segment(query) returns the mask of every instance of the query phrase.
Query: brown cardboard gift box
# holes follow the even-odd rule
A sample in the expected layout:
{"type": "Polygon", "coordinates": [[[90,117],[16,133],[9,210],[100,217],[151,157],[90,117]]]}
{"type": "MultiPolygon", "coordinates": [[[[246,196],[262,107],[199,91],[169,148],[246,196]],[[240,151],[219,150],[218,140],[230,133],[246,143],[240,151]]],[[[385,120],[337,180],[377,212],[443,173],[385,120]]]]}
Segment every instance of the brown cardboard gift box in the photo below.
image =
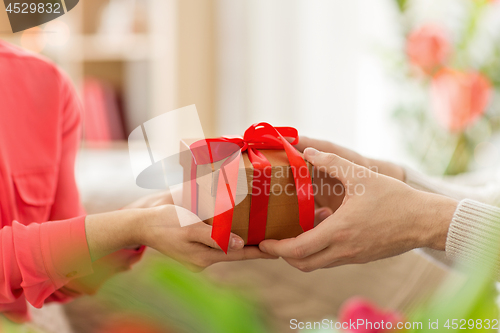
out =
{"type": "MultiPolygon", "coordinates": [[[[272,169],[265,239],[283,239],[297,236],[303,232],[299,222],[299,211],[298,202],[293,175],[285,150],[259,150],[268,160],[271,164],[272,169]]],[[[197,140],[191,139],[181,140],[180,164],[183,168],[183,206],[199,215],[207,223],[212,225],[215,206],[216,193],[220,167],[223,161],[216,162],[212,164],[198,165],[196,171],[197,193],[197,207],[192,207],[191,190],[191,177],[192,159],[188,147],[197,140]]],[[[236,193],[236,204],[234,211],[231,231],[243,238],[247,245],[248,230],[252,192],[252,182],[254,170],[247,153],[243,151],[242,162],[238,176],[238,183],[236,193]]],[[[310,175],[313,175],[311,163],[307,163],[310,175]]]]}

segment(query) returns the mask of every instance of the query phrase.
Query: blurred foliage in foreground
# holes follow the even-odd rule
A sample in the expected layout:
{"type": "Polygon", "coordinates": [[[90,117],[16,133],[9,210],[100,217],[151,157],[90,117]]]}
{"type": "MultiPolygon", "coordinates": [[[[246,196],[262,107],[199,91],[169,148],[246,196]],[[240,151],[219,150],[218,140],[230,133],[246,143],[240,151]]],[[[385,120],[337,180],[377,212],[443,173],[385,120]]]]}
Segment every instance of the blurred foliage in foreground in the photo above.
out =
{"type": "MultiPolygon", "coordinates": [[[[234,289],[215,285],[214,282],[205,280],[204,275],[192,273],[180,264],[160,256],[148,255],[141,261],[140,266],[129,272],[117,275],[102,286],[99,292],[88,299],[95,306],[88,315],[92,315],[99,311],[106,321],[93,328],[91,333],[248,333],[263,333],[270,332],[264,313],[252,299],[250,295],[234,289]]],[[[0,316],[0,333],[42,333],[25,325],[17,325],[0,316]]]]}
{"type": "Polygon", "coordinates": [[[129,274],[112,280],[103,287],[98,296],[113,308],[147,318],[144,322],[156,323],[156,327],[169,328],[166,332],[193,333],[205,332],[210,333],[266,333],[268,329],[262,312],[248,297],[240,292],[226,287],[215,286],[213,282],[204,280],[204,275],[191,273],[184,267],[172,261],[161,258],[153,258],[149,257],[141,264],[140,273],[129,274]]]}

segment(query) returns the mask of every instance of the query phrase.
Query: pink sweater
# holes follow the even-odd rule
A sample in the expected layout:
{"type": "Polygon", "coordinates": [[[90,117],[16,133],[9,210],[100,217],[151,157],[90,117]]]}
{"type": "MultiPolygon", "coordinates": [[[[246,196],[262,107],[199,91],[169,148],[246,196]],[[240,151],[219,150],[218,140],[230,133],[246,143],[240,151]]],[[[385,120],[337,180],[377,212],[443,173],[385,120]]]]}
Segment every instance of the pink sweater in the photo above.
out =
{"type": "Polygon", "coordinates": [[[39,57],[0,41],[0,262],[0,311],[17,321],[29,320],[26,301],[39,308],[46,302],[54,301],[63,302],[83,293],[92,293],[110,276],[116,272],[127,269],[140,258],[144,249],[119,251],[92,264],[85,235],[85,213],[80,203],[74,175],[75,158],[80,141],[81,107],[76,94],[69,80],[52,64],[39,57]]]}

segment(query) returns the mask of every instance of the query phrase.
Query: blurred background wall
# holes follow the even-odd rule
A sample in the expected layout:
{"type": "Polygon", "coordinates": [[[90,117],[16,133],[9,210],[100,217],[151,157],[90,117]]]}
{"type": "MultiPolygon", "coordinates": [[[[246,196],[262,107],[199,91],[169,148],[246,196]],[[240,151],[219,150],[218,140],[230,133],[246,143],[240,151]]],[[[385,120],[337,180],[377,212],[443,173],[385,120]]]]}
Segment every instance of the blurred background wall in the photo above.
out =
{"type": "MultiPolygon", "coordinates": [[[[272,124],[296,126],[301,133],[328,139],[378,155],[390,156],[396,147],[385,133],[390,131],[386,117],[389,93],[371,48],[378,43],[395,40],[393,16],[394,6],[390,0],[367,1],[303,0],[83,0],[75,9],[55,22],[17,34],[10,33],[5,10],[0,13],[0,38],[48,56],[67,71],[86,99],[85,90],[90,90],[90,105],[93,98],[92,88],[101,84],[112,90],[119,100],[117,108],[124,124],[124,133],[117,138],[122,139],[134,128],[146,120],[167,111],[190,104],[196,104],[206,136],[240,134],[253,122],[266,121],[272,124]]],[[[90,133],[90,139],[101,140],[100,136],[90,133]]],[[[96,115],[89,115],[89,127],[96,115]]]]}
{"type": "MultiPolygon", "coordinates": [[[[265,121],[277,126],[294,126],[303,134],[334,141],[379,157],[394,158],[398,153],[398,140],[393,140],[390,115],[391,90],[374,47],[385,44],[397,44],[396,8],[391,0],[356,0],[347,2],[338,0],[113,0],[82,0],[72,11],[52,22],[17,34],[11,34],[3,2],[0,6],[0,38],[50,58],[66,71],[78,89],[84,105],[84,141],[77,166],[77,174],[84,202],[90,212],[113,209],[148,191],[137,188],[130,170],[125,140],[134,128],[157,115],[188,105],[195,104],[206,136],[239,135],[252,123],[265,121]],[[110,190],[120,194],[110,203],[110,190]],[[104,182],[107,191],[101,189],[104,182]]],[[[181,122],[172,126],[186,126],[181,122]]]]}
{"type": "MultiPolygon", "coordinates": [[[[128,164],[125,141],[130,132],[145,121],[161,114],[187,105],[196,104],[205,136],[241,135],[251,123],[265,121],[277,126],[294,126],[304,135],[330,140],[370,156],[397,161],[437,175],[456,174],[486,167],[494,170],[500,162],[500,106],[498,94],[500,87],[500,6],[496,0],[445,0],[437,2],[429,0],[314,0],[82,0],[77,7],[57,20],[17,34],[11,33],[3,6],[0,11],[0,38],[46,56],[61,66],[69,75],[77,87],[84,105],[84,143],[81,155],[91,160],[99,146],[100,160],[111,157],[101,149],[113,151],[133,187],[133,181],[128,164]],[[431,71],[422,67],[422,61],[436,61],[431,71]]],[[[81,179],[104,173],[102,165],[81,179]]],[[[181,119],[170,125],[182,129],[184,125],[181,119]]]]}

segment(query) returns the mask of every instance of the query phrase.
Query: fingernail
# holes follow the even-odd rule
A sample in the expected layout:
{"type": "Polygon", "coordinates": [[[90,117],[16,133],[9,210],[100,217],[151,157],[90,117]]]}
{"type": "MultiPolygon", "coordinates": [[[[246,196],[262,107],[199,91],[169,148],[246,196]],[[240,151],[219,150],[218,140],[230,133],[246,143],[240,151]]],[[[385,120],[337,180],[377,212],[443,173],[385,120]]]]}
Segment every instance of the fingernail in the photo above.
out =
{"type": "Polygon", "coordinates": [[[230,247],[233,249],[239,249],[243,248],[244,244],[244,241],[239,237],[232,237],[230,247]]]}
{"type": "Polygon", "coordinates": [[[326,219],[327,218],[331,215],[329,211],[325,210],[324,210],[320,212],[319,215],[319,219],[322,220],[326,219]]]}
{"type": "Polygon", "coordinates": [[[261,242],[259,245],[259,248],[262,252],[267,253],[265,245],[261,242]]]}
{"type": "Polygon", "coordinates": [[[310,158],[313,157],[318,154],[318,150],[317,150],[313,148],[309,147],[310,148],[306,148],[304,152],[305,156],[310,158]]]}

